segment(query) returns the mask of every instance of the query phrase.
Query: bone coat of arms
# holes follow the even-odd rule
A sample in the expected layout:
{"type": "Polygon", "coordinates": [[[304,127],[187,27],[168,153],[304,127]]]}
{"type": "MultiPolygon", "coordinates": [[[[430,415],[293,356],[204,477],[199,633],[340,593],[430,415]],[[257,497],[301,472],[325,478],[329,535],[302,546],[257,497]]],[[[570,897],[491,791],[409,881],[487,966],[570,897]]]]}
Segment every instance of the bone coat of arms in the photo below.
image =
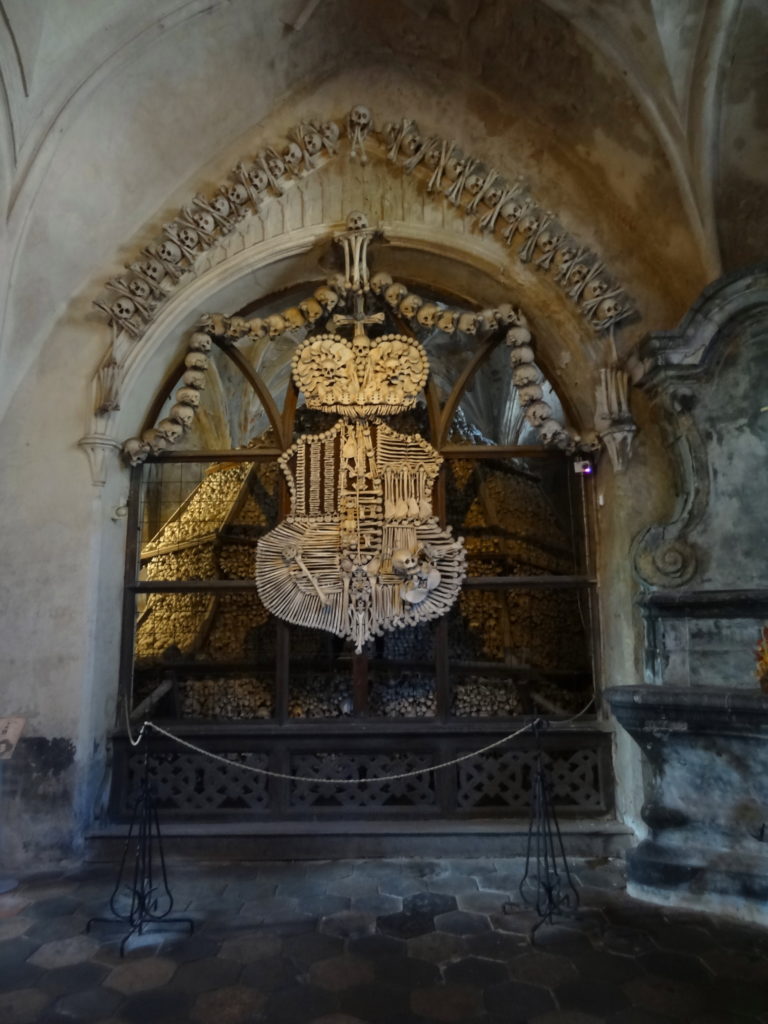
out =
{"type": "Polygon", "coordinates": [[[384,328],[385,313],[365,310],[368,290],[367,245],[373,233],[359,213],[346,220],[356,225],[336,237],[344,247],[346,292],[351,315],[338,314],[331,319],[332,332],[307,337],[297,348],[292,365],[294,380],[309,408],[340,415],[337,423],[325,433],[301,436],[279,459],[291,496],[290,515],[257,544],[256,579],[261,600],[268,610],[289,623],[326,630],[353,641],[357,653],[372,636],[442,616],[456,600],[465,577],[466,557],[462,539],[439,525],[434,506],[434,487],[442,459],[422,436],[398,433],[386,424],[386,417],[415,407],[430,370],[425,350],[415,338],[403,333],[372,334],[384,328]]]}

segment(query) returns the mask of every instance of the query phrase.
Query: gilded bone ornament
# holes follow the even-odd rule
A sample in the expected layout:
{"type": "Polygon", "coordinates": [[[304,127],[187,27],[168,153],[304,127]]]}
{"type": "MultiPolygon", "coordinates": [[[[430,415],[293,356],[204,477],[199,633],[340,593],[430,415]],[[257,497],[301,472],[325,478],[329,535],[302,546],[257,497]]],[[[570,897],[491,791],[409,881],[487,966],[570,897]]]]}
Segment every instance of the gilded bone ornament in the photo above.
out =
{"type": "MultiPolygon", "coordinates": [[[[442,459],[421,436],[399,434],[385,425],[381,418],[413,407],[426,382],[429,368],[425,351],[417,339],[399,333],[370,337],[365,328],[383,324],[384,309],[365,314],[363,295],[368,270],[355,269],[353,248],[347,260],[348,291],[340,306],[353,305],[353,314],[337,313],[328,321],[334,331],[311,335],[297,347],[292,362],[293,377],[309,408],[338,413],[342,418],[325,434],[303,436],[279,458],[291,495],[291,515],[258,541],[255,578],[264,607],[289,622],[351,638],[358,653],[372,636],[444,615],[456,599],[465,575],[466,557],[462,542],[437,524],[431,496],[442,459]],[[335,333],[352,327],[351,339],[335,333]]],[[[344,245],[369,229],[361,215],[353,214],[338,239],[344,245]]],[[[375,300],[383,308],[387,301],[380,291],[375,300]]]]}

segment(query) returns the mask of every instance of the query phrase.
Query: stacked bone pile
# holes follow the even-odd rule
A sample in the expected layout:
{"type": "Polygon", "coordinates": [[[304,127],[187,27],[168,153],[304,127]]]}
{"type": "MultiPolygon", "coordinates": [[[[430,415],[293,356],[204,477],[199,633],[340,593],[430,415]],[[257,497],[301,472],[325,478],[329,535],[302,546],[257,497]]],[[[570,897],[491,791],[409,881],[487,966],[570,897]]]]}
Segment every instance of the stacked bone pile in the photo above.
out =
{"type": "MultiPolygon", "coordinates": [[[[256,496],[258,492],[271,506],[276,472],[274,464],[245,464],[215,465],[170,519],[142,550],[145,577],[149,582],[230,579],[253,580],[255,539],[272,521],[273,509],[261,507],[256,496]]],[[[137,626],[136,651],[139,664],[165,659],[208,659],[220,662],[242,661],[253,651],[252,634],[266,623],[269,616],[255,591],[216,595],[200,593],[150,594],[137,626]]]]}
{"type": "Polygon", "coordinates": [[[203,625],[207,619],[212,600],[207,594],[153,594],[150,598],[137,626],[136,645],[136,657],[139,665],[146,661],[154,661],[168,656],[179,657],[191,655],[198,646],[203,625]]]}
{"type": "Polygon", "coordinates": [[[387,717],[418,717],[431,716],[436,713],[436,702],[434,680],[418,674],[413,674],[394,679],[390,679],[385,682],[375,682],[371,688],[369,700],[369,710],[372,715],[387,717]]]}
{"type": "Polygon", "coordinates": [[[271,687],[257,678],[206,677],[181,683],[178,688],[181,712],[184,718],[223,719],[267,719],[272,717],[274,709],[273,693],[271,687]]]}
{"type": "Polygon", "coordinates": [[[349,676],[334,676],[318,675],[303,679],[296,679],[291,686],[289,708],[289,715],[293,718],[335,718],[351,715],[354,709],[349,676]]]}
{"type": "Polygon", "coordinates": [[[218,465],[209,470],[203,482],[193,492],[185,503],[181,505],[175,514],[156,536],[144,546],[142,557],[162,553],[176,545],[199,539],[213,537],[223,526],[251,468],[249,464],[218,465]]]}
{"type": "Polygon", "coordinates": [[[484,679],[479,677],[462,680],[453,685],[452,714],[463,717],[487,717],[513,715],[520,710],[521,704],[517,688],[514,684],[500,679],[484,679]]]}
{"type": "Polygon", "coordinates": [[[205,654],[213,660],[221,662],[244,660],[250,648],[249,639],[252,631],[262,626],[268,621],[269,615],[256,594],[250,593],[221,594],[217,597],[207,641],[205,645],[205,654]]]}

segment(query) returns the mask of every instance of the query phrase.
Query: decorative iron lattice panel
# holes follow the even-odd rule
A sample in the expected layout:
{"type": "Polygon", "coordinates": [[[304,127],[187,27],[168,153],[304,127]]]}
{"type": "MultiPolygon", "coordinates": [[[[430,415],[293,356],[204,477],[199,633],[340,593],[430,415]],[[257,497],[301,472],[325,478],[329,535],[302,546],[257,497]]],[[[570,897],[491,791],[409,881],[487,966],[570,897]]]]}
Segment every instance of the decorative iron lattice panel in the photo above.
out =
{"type": "MultiPolygon", "coordinates": [[[[458,766],[458,780],[457,801],[458,807],[465,810],[484,808],[507,808],[526,813],[530,807],[531,781],[538,753],[530,749],[487,753],[462,762],[458,766]]],[[[552,785],[554,802],[557,807],[592,814],[607,810],[604,793],[603,762],[599,750],[582,749],[544,753],[544,759],[552,785]]]]}
{"type": "MultiPolygon", "coordinates": [[[[249,810],[267,810],[270,804],[267,777],[240,770],[241,765],[263,769],[269,767],[268,755],[250,752],[230,752],[220,754],[231,763],[231,767],[194,753],[163,752],[154,754],[150,763],[150,774],[159,810],[192,814],[206,812],[249,810]]],[[[134,755],[129,760],[128,810],[136,799],[144,769],[143,755],[134,755]]]]}
{"type": "Polygon", "coordinates": [[[391,754],[358,753],[352,754],[317,753],[313,754],[294,754],[291,759],[291,770],[293,774],[317,779],[317,782],[292,782],[290,790],[290,804],[293,809],[318,808],[356,808],[368,810],[399,808],[432,807],[436,805],[435,778],[429,770],[431,759],[429,755],[403,753],[391,754]],[[376,782],[377,778],[421,769],[426,769],[422,774],[388,782],[376,782]],[[361,779],[361,785],[340,785],[321,781],[328,778],[361,779]]]}

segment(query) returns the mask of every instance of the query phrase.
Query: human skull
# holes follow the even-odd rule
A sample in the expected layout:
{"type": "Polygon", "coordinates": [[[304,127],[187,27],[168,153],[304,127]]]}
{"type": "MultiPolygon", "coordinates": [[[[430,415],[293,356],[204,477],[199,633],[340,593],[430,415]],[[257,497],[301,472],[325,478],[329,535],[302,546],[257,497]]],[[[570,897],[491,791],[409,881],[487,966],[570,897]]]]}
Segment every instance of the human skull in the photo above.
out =
{"type": "Polygon", "coordinates": [[[542,388],[537,384],[527,384],[518,388],[517,391],[520,402],[523,407],[527,407],[539,401],[542,397],[542,388]]]}
{"type": "Polygon", "coordinates": [[[184,386],[177,391],[175,396],[178,403],[189,406],[193,409],[198,409],[200,402],[200,394],[198,389],[184,386]]]}
{"type": "Polygon", "coordinates": [[[545,230],[538,237],[536,245],[539,252],[544,255],[548,255],[553,249],[556,243],[556,239],[551,232],[545,230]]]}
{"type": "Polygon", "coordinates": [[[351,212],[347,215],[346,222],[347,229],[353,231],[367,229],[368,227],[368,218],[363,212],[356,210],[351,212]]]}
{"type": "Polygon", "coordinates": [[[518,345],[510,349],[510,364],[514,367],[523,365],[533,363],[535,359],[535,355],[533,349],[528,345],[518,345]]]}
{"type": "Polygon", "coordinates": [[[445,171],[446,177],[452,181],[455,181],[463,171],[465,166],[465,160],[458,155],[454,155],[447,160],[445,167],[445,171]]]}
{"type": "Polygon", "coordinates": [[[163,436],[169,445],[175,444],[183,434],[184,430],[181,424],[170,418],[165,418],[158,423],[156,429],[159,434],[163,436]]]}
{"type": "Polygon", "coordinates": [[[413,574],[417,570],[418,564],[416,556],[407,549],[402,548],[395,550],[392,556],[392,568],[394,573],[402,577],[407,577],[413,574]]]}
{"type": "Polygon", "coordinates": [[[216,223],[212,215],[205,211],[200,210],[193,213],[192,218],[199,229],[208,234],[213,234],[216,229],[216,223]]]}
{"type": "Polygon", "coordinates": [[[556,421],[552,419],[545,419],[538,428],[539,435],[542,441],[546,445],[550,445],[554,444],[558,436],[563,430],[562,426],[556,421]]]}
{"type": "Polygon", "coordinates": [[[598,321],[602,321],[611,319],[619,313],[620,309],[619,304],[615,298],[607,298],[602,300],[597,308],[596,317],[598,321]]]}
{"type": "Polygon", "coordinates": [[[204,390],[207,382],[206,375],[203,371],[195,369],[189,369],[182,375],[181,382],[184,387],[193,388],[197,390],[204,390]]]}
{"type": "Polygon", "coordinates": [[[509,199],[502,207],[500,214],[503,220],[509,225],[516,224],[519,220],[522,214],[522,205],[515,199],[509,199]]]}
{"type": "Polygon", "coordinates": [[[532,363],[524,363],[517,366],[512,373],[512,383],[518,388],[539,383],[541,379],[541,374],[537,367],[532,363]]]}
{"type": "Polygon", "coordinates": [[[406,156],[411,156],[415,153],[422,143],[422,139],[417,129],[413,127],[404,134],[401,144],[401,149],[406,156]]]}
{"type": "Polygon", "coordinates": [[[517,322],[518,313],[510,303],[502,303],[495,309],[497,324],[508,327],[517,322]]]}
{"type": "Polygon", "coordinates": [[[326,312],[331,313],[339,301],[339,296],[335,291],[326,285],[322,285],[315,290],[313,294],[314,298],[326,312]]]}
{"type": "Polygon", "coordinates": [[[180,424],[183,429],[187,432],[192,427],[195,415],[194,410],[188,405],[176,403],[172,406],[169,413],[169,418],[180,424]]]}
{"type": "Polygon", "coordinates": [[[458,312],[454,310],[444,310],[438,315],[436,323],[438,329],[448,334],[452,334],[456,329],[459,316],[458,312]]]}
{"type": "Polygon", "coordinates": [[[247,173],[249,182],[254,192],[260,193],[266,189],[269,182],[268,174],[264,168],[255,166],[251,166],[247,173]]]}
{"type": "Polygon", "coordinates": [[[188,348],[192,352],[206,353],[210,352],[212,345],[212,340],[209,334],[202,331],[195,331],[189,338],[188,348]]]}
{"type": "Polygon", "coordinates": [[[536,232],[539,226],[540,220],[539,216],[534,213],[528,213],[522,220],[520,224],[519,229],[522,235],[529,237],[536,232]]]}
{"type": "Polygon", "coordinates": [[[260,318],[256,317],[244,322],[247,324],[247,333],[255,338],[262,338],[268,336],[268,327],[265,321],[260,318]]]}
{"type": "Polygon", "coordinates": [[[370,286],[373,293],[378,296],[385,294],[386,290],[393,282],[391,275],[381,271],[374,274],[370,279],[370,286]]]}
{"type": "Polygon", "coordinates": [[[479,192],[483,185],[485,179],[483,174],[473,173],[466,178],[465,187],[470,194],[474,196],[479,192]]]}
{"type": "Polygon", "coordinates": [[[199,245],[200,239],[198,232],[194,229],[190,227],[183,227],[179,232],[179,238],[185,247],[191,250],[195,249],[199,245]]]}
{"type": "Polygon", "coordinates": [[[504,191],[504,184],[502,179],[497,178],[486,191],[483,197],[483,202],[488,208],[492,209],[496,207],[500,200],[504,191]]]}
{"type": "Polygon", "coordinates": [[[478,326],[478,319],[476,314],[468,312],[459,315],[458,322],[458,330],[464,333],[471,335],[476,334],[478,326]]]}
{"type": "Polygon", "coordinates": [[[266,317],[266,320],[269,336],[272,340],[285,332],[287,328],[286,322],[282,316],[278,314],[274,314],[266,317]]]}
{"type": "Polygon", "coordinates": [[[119,321],[130,319],[136,311],[135,303],[129,297],[121,297],[111,305],[110,309],[115,319],[119,321]]]}
{"type": "Polygon", "coordinates": [[[370,339],[362,333],[354,336],[351,342],[351,347],[357,361],[364,362],[367,358],[371,345],[370,339]]]}
{"type": "Polygon", "coordinates": [[[332,121],[327,121],[322,124],[320,130],[324,143],[329,149],[334,150],[338,142],[340,132],[338,124],[332,121]]]}
{"type": "Polygon", "coordinates": [[[554,264],[557,269],[559,269],[570,263],[576,257],[576,250],[569,245],[563,245],[557,249],[554,258],[554,264]]]}
{"type": "Polygon", "coordinates": [[[552,409],[547,402],[539,400],[534,402],[526,408],[526,416],[531,424],[535,427],[539,427],[547,420],[551,418],[552,414],[552,409]]]}
{"type": "Polygon", "coordinates": [[[142,433],[142,440],[146,443],[153,454],[157,454],[164,451],[168,448],[168,442],[163,434],[158,430],[154,428],[150,428],[142,433]]]}
{"type": "Polygon", "coordinates": [[[430,170],[435,170],[440,162],[441,156],[441,145],[437,143],[432,143],[424,156],[424,165],[430,170]]]}
{"type": "Polygon", "coordinates": [[[370,109],[363,105],[356,105],[350,112],[348,118],[350,134],[357,132],[362,135],[367,134],[371,127],[372,121],[372,117],[370,109]]]}
{"type": "Polygon", "coordinates": [[[208,368],[208,360],[205,354],[199,351],[194,350],[189,352],[185,357],[185,364],[186,368],[191,370],[206,371],[208,368]]]}
{"type": "Polygon", "coordinates": [[[418,324],[423,327],[428,328],[434,327],[440,310],[436,304],[428,302],[421,306],[416,315],[416,319],[418,324]]]}
{"type": "Polygon", "coordinates": [[[580,263],[573,267],[568,277],[568,284],[577,287],[584,281],[588,273],[588,269],[586,265],[580,263]]]}
{"type": "Polygon", "coordinates": [[[173,265],[177,264],[182,259],[182,251],[178,244],[167,239],[162,242],[157,251],[159,257],[164,261],[173,265]]]}
{"type": "Polygon", "coordinates": [[[393,310],[399,307],[400,303],[407,293],[406,286],[398,282],[394,282],[386,288],[384,295],[385,300],[393,310]]]}
{"type": "Polygon", "coordinates": [[[148,284],[140,278],[134,277],[129,280],[128,285],[130,292],[140,300],[145,300],[149,299],[151,290],[148,284]]]}
{"type": "Polygon", "coordinates": [[[273,151],[268,151],[265,158],[269,174],[275,179],[279,179],[285,172],[285,164],[278,154],[273,151]]]}
{"type": "Polygon", "coordinates": [[[246,204],[248,200],[248,192],[245,186],[242,183],[238,182],[228,186],[226,194],[230,202],[237,206],[241,206],[246,204]]]}
{"type": "Polygon", "coordinates": [[[323,309],[319,302],[313,298],[308,298],[299,303],[299,307],[304,317],[309,324],[313,324],[323,316],[323,309]]]}
{"type": "Polygon", "coordinates": [[[608,285],[604,278],[597,276],[586,283],[581,297],[586,301],[597,299],[608,290],[608,285]]]}
{"type": "Polygon", "coordinates": [[[479,329],[488,331],[493,330],[498,326],[498,314],[496,308],[488,308],[481,310],[477,316],[479,329]]]}
{"type": "Polygon", "coordinates": [[[130,438],[124,444],[122,450],[124,460],[132,467],[138,466],[144,462],[150,453],[150,445],[144,440],[137,438],[130,438]]]}
{"type": "Polygon", "coordinates": [[[314,156],[318,154],[322,148],[323,142],[322,137],[314,125],[309,124],[302,126],[302,140],[305,149],[310,156],[314,156]]]}
{"type": "Polygon", "coordinates": [[[286,167],[294,174],[298,172],[300,168],[303,159],[303,155],[300,146],[295,142],[290,142],[288,146],[283,151],[283,160],[286,167]]]}
{"type": "Polygon", "coordinates": [[[412,319],[417,313],[419,309],[423,304],[423,300],[417,295],[413,293],[408,293],[399,304],[399,311],[406,319],[412,319]]]}
{"type": "Polygon", "coordinates": [[[210,204],[212,209],[223,218],[229,217],[232,212],[231,204],[228,198],[223,194],[219,194],[211,199],[210,204]]]}
{"type": "Polygon", "coordinates": [[[283,311],[282,316],[286,324],[288,330],[293,330],[302,328],[306,325],[305,320],[300,308],[296,307],[291,307],[283,311]]]}
{"type": "Polygon", "coordinates": [[[166,272],[160,261],[153,259],[149,259],[139,263],[139,269],[141,273],[155,284],[159,284],[164,278],[166,272]]]}
{"type": "Polygon", "coordinates": [[[507,330],[505,337],[506,343],[512,347],[529,345],[532,337],[530,330],[524,326],[513,326],[507,330]]]}

